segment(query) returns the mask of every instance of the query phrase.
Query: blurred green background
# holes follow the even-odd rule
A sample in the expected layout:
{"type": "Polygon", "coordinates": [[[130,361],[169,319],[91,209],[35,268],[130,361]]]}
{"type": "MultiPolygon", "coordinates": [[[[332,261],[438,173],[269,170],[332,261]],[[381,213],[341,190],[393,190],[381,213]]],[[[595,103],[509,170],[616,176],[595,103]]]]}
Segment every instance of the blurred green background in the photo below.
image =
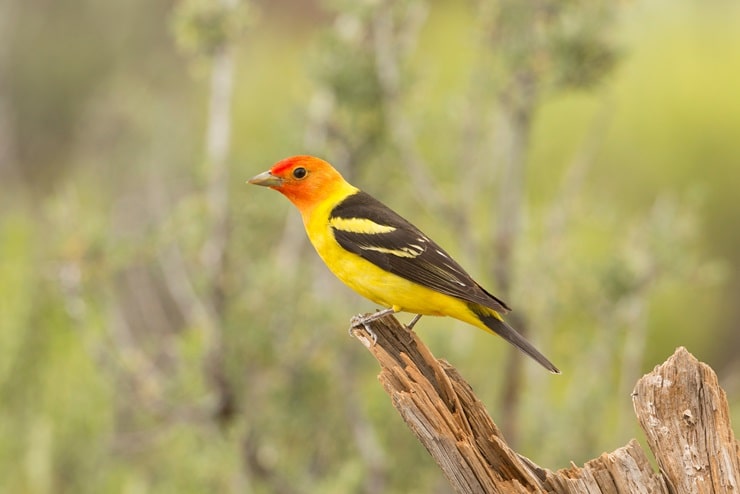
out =
{"type": "Polygon", "coordinates": [[[328,158],[358,185],[405,215],[454,254],[475,277],[514,307],[515,320],[564,373],[553,377],[497,339],[451,320],[424,318],[415,328],[436,354],[459,368],[520,452],[550,470],[580,463],[642,437],[631,410],[630,392],[636,380],[682,345],[716,370],[729,398],[736,425],[740,419],[740,205],[740,4],[732,1],[386,1],[97,1],[1,0],[0,16],[0,491],[9,493],[366,492],[430,493],[450,491],[438,469],[406,428],[376,381],[377,364],[346,331],[350,315],[375,308],[333,280],[307,244],[297,214],[279,194],[243,183],[286,155],[309,153],[328,158]]]}

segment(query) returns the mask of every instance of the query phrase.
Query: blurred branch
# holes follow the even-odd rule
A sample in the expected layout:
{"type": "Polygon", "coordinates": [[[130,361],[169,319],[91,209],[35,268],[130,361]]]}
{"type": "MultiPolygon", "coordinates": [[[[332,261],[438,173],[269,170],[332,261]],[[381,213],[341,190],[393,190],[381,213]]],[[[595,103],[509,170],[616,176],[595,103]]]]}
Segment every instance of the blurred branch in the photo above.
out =
{"type": "Polygon", "coordinates": [[[399,161],[411,184],[407,189],[416,196],[418,202],[431,210],[436,216],[449,218],[451,222],[457,221],[458,208],[431,178],[431,168],[421,155],[413,128],[414,124],[404,110],[409,87],[409,79],[405,69],[427,14],[427,3],[421,0],[406,0],[398,2],[383,0],[376,2],[335,6],[337,15],[332,29],[328,32],[317,60],[319,85],[309,107],[309,128],[306,133],[306,144],[311,149],[332,154],[332,160],[351,182],[356,167],[389,149],[399,155],[399,161]]]}
{"type": "Polygon", "coordinates": [[[208,115],[206,130],[206,200],[208,211],[206,222],[206,235],[201,254],[205,275],[206,297],[202,304],[205,310],[200,311],[203,321],[201,328],[206,338],[204,361],[204,371],[213,389],[219,395],[215,418],[225,424],[234,414],[234,394],[227,381],[224,366],[224,346],[222,332],[223,283],[226,270],[226,251],[229,233],[228,222],[229,209],[228,170],[227,159],[230,147],[232,98],[234,79],[234,66],[233,43],[243,27],[246,17],[239,9],[240,0],[221,0],[202,5],[194,4],[192,12],[181,14],[184,26],[190,26],[194,33],[192,37],[197,48],[210,57],[211,69],[208,115]]]}
{"type": "MultiPolygon", "coordinates": [[[[510,299],[516,265],[514,258],[514,253],[521,235],[523,216],[525,180],[525,168],[533,118],[537,97],[537,86],[534,74],[528,73],[516,78],[509,89],[500,95],[501,110],[498,140],[504,152],[502,163],[503,168],[499,189],[499,199],[494,244],[496,259],[493,268],[497,288],[505,301],[510,299]]],[[[512,352],[508,355],[505,374],[507,378],[502,393],[502,403],[505,404],[502,419],[504,429],[515,445],[518,439],[518,425],[519,391],[522,386],[522,355],[517,352],[512,352]]],[[[512,323],[525,338],[528,332],[527,323],[523,313],[515,312],[510,318],[512,323]]]]}
{"type": "Polygon", "coordinates": [[[512,284],[513,254],[521,233],[524,199],[525,168],[533,118],[537,97],[537,90],[533,73],[517,78],[513,86],[500,95],[501,108],[498,141],[504,151],[502,163],[502,174],[499,189],[499,199],[495,235],[495,246],[498,261],[494,264],[494,273],[499,291],[505,299],[510,296],[512,284]]]}
{"type": "MultiPolygon", "coordinates": [[[[21,184],[20,175],[18,168],[14,137],[14,130],[11,115],[11,107],[3,79],[2,63],[0,60],[0,179],[7,183],[21,184]]],[[[0,32],[2,32],[2,27],[0,27],[0,32]]]]}
{"type": "Polygon", "coordinates": [[[451,221],[456,221],[454,205],[431,178],[431,168],[422,157],[415,142],[413,125],[404,113],[403,96],[402,60],[409,50],[418,33],[426,14],[426,8],[422,2],[405,2],[400,6],[392,2],[380,3],[374,13],[371,24],[376,71],[382,94],[382,102],[385,120],[392,141],[400,154],[400,158],[413,184],[408,189],[416,194],[419,202],[429,208],[437,218],[447,218],[451,221]],[[394,9],[402,8],[402,20],[396,20],[394,9]]]}
{"type": "Polygon", "coordinates": [[[227,159],[229,154],[231,135],[232,96],[234,81],[234,64],[233,45],[251,20],[251,11],[247,2],[238,0],[182,0],[176,8],[172,20],[174,36],[180,48],[197,60],[210,62],[209,100],[205,142],[206,187],[205,196],[208,212],[206,224],[206,239],[202,247],[201,254],[208,290],[208,302],[216,313],[220,312],[223,297],[222,288],[228,232],[229,179],[227,159]]]}
{"type": "Polygon", "coordinates": [[[12,34],[16,19],[16,2],[7,0],[0,0],[0,180],[7,183],[14,183],[17,187],[22,184],[17,161],[16,138],[12,115],[12,107],[8,76],[9,72],[7,68],[10,64],[8,59],[10,52],[12,34]]]}
{"type": "Polygon", "coordinates": [[[680,347],[667,362],[639,380],[633,394],[635,411],[661,469],[660,473],[654,472],[646,454],[635,440],[613,452],[587,462],[582,468],[574,466],[554,472],[538,466],[512,449],[469,386],[450,363],[435,358],[414,332],[408,330],[391,316],[370,323],[378,344],[372,345],[368,334],[362,329],[355,330],[355,335],[378,361],[381,367],[379,379],[397,411],[437,463],[456,492],[587,493],[647,492],[662,493],[705,492],[719,493],[737,489],[740,476],[740,448],[731,428],[727,401],[713,371],[680,347]]]}
{"type": "MultiPolygon", "coordinates": [[[[212,301],[217,303],[219,286],[225,259],[225,251],[228,238],[227,224],[229,195],[228,190],[228,172],[227,159],[229,151],[231,130],[231,104],[233,88],[234,68],[232,48],[225,45],[214,55],[211,75],[209,108],[206,135],[207,195],[210,229],[202,254],[209,284],[213,289],[212,301]]],[[[235,3],[235,0],[223,0],[224,2],[235,3]]]]}
{"type": "MultiPolygon", "coordinates": [[[[480,2],[479,11],[484,40],[490,47],[496,79],[496,93],[498,120],[496,147],[502,150],[499,198],[494,238],[494,248],[497,256],[493,271],[502,299],[508,300],[516,280],[517,265],[515,257],[522,230],[527,155],[534,117],[543,95],[550,91],[592,87],[608,74],[616,59],[615,51],[606,34],[614,7],[609,2],[569,3],[546,0],[524,3],[513,0],[498,2],[480,2]]],[[[506,405],[501,423],[513,442],[517,441],[519,394],[522,378],[522,355],[511,353],[505,373],[507,377],[501,400],[506,405]]],[[[528,333],[526,315],[515,311],[510,320],[524,336],[528,333]]]]}
{"type": "MultiPolygon", "coordinates": [[[[226,268],[226,250],[228,239],[228,169],[226,160],[228,155],[231,130],[231,105],[234,71],[232,47],[225,43],[214,55],[211,77],[209,115],[207,127],[207,156],[208,172],[207,201],[210,214],[209,227],[202,253],[206,275],[211,312],[219,316],[202,327],[208,338],[205,359],[205,370],[214,389],[218,394],[217,419],[226,423],[234,413],[234,393],[229,387],[225,373],[223,339],[221,332],[221,316],[223,301],[223,279],[226,268]]],[[[237,0],[221,0],[228,9],[236,6],[237,0]]]]}

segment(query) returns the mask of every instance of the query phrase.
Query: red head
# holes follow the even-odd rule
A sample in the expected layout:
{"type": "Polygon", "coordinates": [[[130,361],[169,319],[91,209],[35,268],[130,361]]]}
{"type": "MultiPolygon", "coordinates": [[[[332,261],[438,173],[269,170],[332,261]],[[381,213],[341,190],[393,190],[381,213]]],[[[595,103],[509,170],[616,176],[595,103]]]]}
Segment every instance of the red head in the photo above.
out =
{"type": "Polygon", "coordinates": [[[307,213],[318,203],[326,199],[341,189],[346,187],[353,188],[343,178],[328,162],[315,157],[304,155],[300,155],[284,159],[275,164],[270,170],[262,173],[250,179],[248,183],[269,187],[280,192],[285,196],[303,213],[307,213]]]}

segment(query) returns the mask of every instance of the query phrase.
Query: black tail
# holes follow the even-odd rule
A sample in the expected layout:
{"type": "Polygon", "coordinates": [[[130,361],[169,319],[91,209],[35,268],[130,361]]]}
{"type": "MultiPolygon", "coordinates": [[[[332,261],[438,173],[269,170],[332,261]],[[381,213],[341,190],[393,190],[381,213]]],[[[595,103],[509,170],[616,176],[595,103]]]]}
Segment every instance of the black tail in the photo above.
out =
{"type": "Polygon", "coordinates": [[[560,374],[559,369],[555,366],[529,342],[514,329],[505,322],[492,315],[486,314],[482,314],[477,310],[473,310],[487,327],[507,341],[532,358],[549,371],[555,374],[560,374]]]}

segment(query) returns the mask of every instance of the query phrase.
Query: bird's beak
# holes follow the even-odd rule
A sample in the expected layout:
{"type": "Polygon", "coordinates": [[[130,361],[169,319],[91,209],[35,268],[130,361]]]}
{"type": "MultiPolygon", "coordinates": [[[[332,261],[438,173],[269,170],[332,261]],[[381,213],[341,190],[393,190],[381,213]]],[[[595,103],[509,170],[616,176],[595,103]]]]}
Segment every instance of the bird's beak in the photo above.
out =
{"type": "Polygon", "coordinates": [[[283,179],[277,176],[273,175],[270,171],[266,171],[255,176],[248,180],[247,183],[257,185],[269,187],[278,187],[282,185],[283,179]]]}

